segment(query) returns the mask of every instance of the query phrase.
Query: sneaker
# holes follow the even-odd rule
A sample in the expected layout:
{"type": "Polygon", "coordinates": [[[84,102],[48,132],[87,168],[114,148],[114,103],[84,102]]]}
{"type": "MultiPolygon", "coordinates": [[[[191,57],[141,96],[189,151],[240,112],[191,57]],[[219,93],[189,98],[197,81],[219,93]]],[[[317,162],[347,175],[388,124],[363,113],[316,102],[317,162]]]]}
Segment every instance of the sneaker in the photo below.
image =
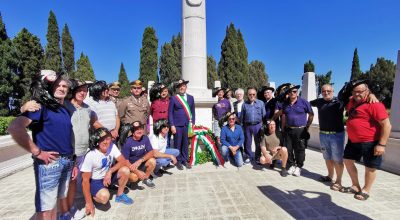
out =
{"type": "Polygon", "coordinates": [[[143,185],[144,183],[147,187],[151,188],[154,188],[155,186],[155,185],[152,181],[151,179],[145,179],[147,180],[143,180],[143,185]]]}
{"type": "Polygon", "coordinates": [[[281,174],[282,177],[286,177],[288,175],[288,171],[286,169],[282,169],[280,174],[281,174]]]}
{"type": "Polygon", "coordinates": [[[193,166],[189,163],[186,163],[185,165],[186,169],[191,169],[192,167],[193,166]]]}
{"type": "Polygon", "coordinates": [[[84,206],[82,209],[80,209],[76,210],[76,211],[71,219],[74,220],[80,220],[86,217],[86,211],[84,206]]]}
{"type": "Polygon", "coordinates": [[[291,166],[288,171],[289,176],[290,175],[294,175],[293,174],[296,168],[295,166],[291,166]]]}
{"type": "Polygon", "coordinates": [[[293,175],[299,177],[301,174],[301,168],[297,167],[296,167],[293,173],[293,175]]]}
{"type": "Polygon", "coordinates": [[[138,182],[132,182],[127,184],[128,188],[130,188],[132,190],[142,190],[146,189],[142,186],[139,186],[138,182]]]}
{"type": "Polygon", "coordinates": [[[119,203],[123,203],[124,204],[129,205],[133,204],[134,201],[130,198],[124,193],[123,192],[120,196],[116,196],[115,201],[115,202],[119,203]]]}
{"type": "Polygon", "coordinates": [[[183,170],[184,169],[182,164],[181,163],[177,163],[176,167],[177,167],[178,170],[183,170]]]}
{"type": "Polygon", "coordinates": [[[249,158],[247,158],[244,162],[245,165],[251,164],[249,163],[251,162],[249,158]]]}

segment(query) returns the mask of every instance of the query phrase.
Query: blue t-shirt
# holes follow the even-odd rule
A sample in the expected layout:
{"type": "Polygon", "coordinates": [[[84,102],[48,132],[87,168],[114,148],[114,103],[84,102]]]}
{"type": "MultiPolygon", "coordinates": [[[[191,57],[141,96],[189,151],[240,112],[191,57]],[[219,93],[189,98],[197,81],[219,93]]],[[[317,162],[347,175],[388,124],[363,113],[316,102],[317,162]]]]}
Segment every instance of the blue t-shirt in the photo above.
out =
{"type": "Polygon", "coordinates": [[[136,162],[138,160],[143,157],[149,152],[153,150],[152,146],[148,137],[144,135],[139,141],[135,140],[131,137],[128,138],[122,148],[122,155],[132,163],[136,162]]]}
{"type": "Polygon", "coordinates": [[[309,102],[302,98],[298,97],[297,101],[292,105],[291,105],[289,101],[284,102],[282,107],[283,111],[283,114],[287,115],[286,116],[286,125],[284,126],[293,127],[297,127],[306,126],[307,124],[307,115],[308,113],[312,113],[313,115],[313,111],[309,102]]]}
{"type": "Polygon", "coordinates": [[[72,129],[71,118],[67,108],[61,107],[56,110],[49,109],[42,105],[40,110],[33,112],[26,112],[22,114],[24,116],[32,120],[30,126],[32,130],[32,135],[34,143],[42,150],[47,151],[55,151],[62,155],[73,155],[73,147],[71,141],[72,129]]]}

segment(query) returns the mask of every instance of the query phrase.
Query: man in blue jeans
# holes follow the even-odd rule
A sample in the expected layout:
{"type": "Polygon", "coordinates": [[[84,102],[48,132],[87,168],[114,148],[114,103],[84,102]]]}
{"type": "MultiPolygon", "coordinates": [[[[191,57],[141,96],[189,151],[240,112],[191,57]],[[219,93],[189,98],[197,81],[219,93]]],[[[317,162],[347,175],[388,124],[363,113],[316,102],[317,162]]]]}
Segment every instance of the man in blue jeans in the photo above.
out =
{"type": "MultiPolygon", "coordinates": [[[[223,157],[225,161],[229,161],[229,157],[233,157],[235,162],[235,165],[240,168],[243,164],[243,159],[242,155],[241,150],[243,150],[244,136],[243,130],[241,126],[236,124],[236,114],[237,113],[233,112],[232,113],[228,113],[228,124],[223,127],[221,131],[221,149],[222,157],[223,157]]],[[[228,164],[230,163],[225,163],[228,164]]]]}
{"type": "Polygon", "coordinates": [[[154,152],[154,156],[156,159],[156,166],[153,172],[152,176],[155,177],[159,173],[165,173],[165,168],[168,168],[171,162],[175,165],[177,162],[176,158],[179,154],[179,150],[172,148],[167,148],[168,142],[169,125],[167,120],[163,119],[157,121],[154,125],[154,134],[150,138],[151,144],[153,148],[154,152]]]}
{"type": "MultiPolygon", "coordinates": [[[[45,97],[47,99],[36,99],[41,105],[40,110],[33,112],[25,112],[14,120],[9,126],[8,131],[17,143],[17,144],[32,153],[32,157],[34,161],[34,166],[36,185],[35,204],[36,210],[35,219],[57,219],[57,201],[61,204],[66,203],[66,199],[73,166],[74,162],[73,157],[74,151],[71,141],[72,130],[71,119],[68,110],[63,105],[64,101],[69,89],[69,82],[61,77],[51,70],[42,70],[33,84],[37,83],[42,85],[37,87],[32,87],[33,91],[32,94],[43,94],[39,97],[45,97]],[[32,130],[32,134],[33,140],[28,134],[26,129],[29,125],[32,130]]],[[[62,208],[58,211],[63,215],[68,211],[62,208]]],[[[73,176],[74,179],[78,169],[76,169],[73,176]]]]}

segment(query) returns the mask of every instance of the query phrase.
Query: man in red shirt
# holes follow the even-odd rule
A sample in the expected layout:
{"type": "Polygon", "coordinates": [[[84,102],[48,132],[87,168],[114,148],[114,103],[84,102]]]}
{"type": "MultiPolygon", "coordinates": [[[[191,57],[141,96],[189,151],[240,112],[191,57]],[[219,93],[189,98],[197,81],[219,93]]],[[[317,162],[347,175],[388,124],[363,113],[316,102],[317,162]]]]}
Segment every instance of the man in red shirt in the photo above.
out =
{"type": "Polygon", "coordinates": [[[368,103],[366,100],[370,92],[368,86],[365,81],[358,81],[353,84],[352,95],[349,102],[346,107],[348,114],[348,119],[346,123],[348,135],[348,141],[344,153],[344,163],[352,181],[352,186],[344,188],[340,191],[348,193],[355,193],[354,198],[360,200],[364,200],[368,199],[371,188],[376,176],[376,169],[380,167],[387,142],[390,133],[391,127],[390,121],[384,105],[381,103],[368,103]],[[360,161],[362,156],[365,169],[365,184],[363,188],[361,188],[358,178],[358,172],[355,166],[355,161],[360,161]]]}

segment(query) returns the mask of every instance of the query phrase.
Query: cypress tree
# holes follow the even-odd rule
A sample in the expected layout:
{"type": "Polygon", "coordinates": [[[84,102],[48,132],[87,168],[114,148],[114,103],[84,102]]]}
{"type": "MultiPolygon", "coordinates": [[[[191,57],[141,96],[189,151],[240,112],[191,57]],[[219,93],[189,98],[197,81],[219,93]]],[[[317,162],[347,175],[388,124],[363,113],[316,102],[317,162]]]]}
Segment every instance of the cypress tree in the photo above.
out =
{"type": "Polygon", "coordinates": [[[213,56],[208,56],[207,59],[207,85],[208,89],[213,89],[214,87],[214,81],[218,80],[216,65],[216,62],[213,56]]]}
{"type": "Polygon", "coordinates": [[[121,84],[121,88],[120,97],[122,98],[130,95],[130,87],[129,82],[126,71],[125,70],[123,63],[121,62],[119,75],[118,76],[118,82],[122,83],[121,84]]]}
{"type": "Polygon", "coordinates": [[[77,69],[75,74],[75,78],[84,81],[94,81],[96,80],[92,66],[88,57],[82,53],[81,53],[80,57],[77,61],[76,63],[77,65],[77,69]]]}
{"type": "MultiPolygon", "coordinates": [[[[252,77],[252,75],[249,75],[248,53],[248,51],[245,45],[245,42],[242,34],[240,30],[238,28],[237,35],[237,41],[239,57],[238,63],[237,74],[242,75],[242,77],[244,81],[245,86],[244,87],[254,86],[255,85],[249,82],[252,77]]],[[[265,65],[264,67],[264,74],[265,72],[265,65]]]]}
{"type": "MultiPolygon", "coordinates": [[[[15,48],[19,64],[17,67],[18,79],[17,86],[14,90],[14,93],[17,94],[17,99],[22,99],[22,103],[26,102],[31,96],[29,90],[33,77],[39,73],[42,67],[44,54],[42,46],[39,38],[31,33],[24,27],[17,35],[13,40],[13,44],[15,48]]],[[[20,106],[16,106],[18,110],[20,106]]]]}
{"type": "Polygon", "coordinates": [[[358,55],[358,51],[356,47],[353,54],[353,59],[352,63],[351,74],[350,80],[356,80],[360,78],[362,74],[362,72],[360,68],[359,58],[358,55]]]}
{"type": "Polygon", "coordinates": [[[309,72],[315,72],[315,67],[311,60],[310,60],[304,64],[304,73],[309,72]]]}
{"type": "Polygon", "coordinates": [[[70,32],[67,24],[65,24],[62,33],[62,54],[65,72],[72,78],[74,77],[75,66],[74,51],[74,42],[70,34],[70,32]]]}
{"type": "Polygon", "coordinates": [[[262,86],[266,85],[267,81],[268,83],[268,78],[267,74],[265,70],[265,66],[263,62],[256,60],[254,61],[252,61],[249,65],[249,75],[252,77],[249,77],[248,86],[253,86],[257,88],[259,88],[262,86]]]}
{"type": "Polygon", "coordinates": [[[46,35],[47,41],[47,43],[45,53],[44,68],[53,70],[57,72],[61,72],[62,70],[62,63],[60,45],[60,38],[58,26],[55,14],[51,10],[50,13],[48,20],[48,30],[46,35]]]}
{"type": "Polygon", "coordinates": [[[0,15],[0,116],[4,116],[10,113],[9,105],[9,101],[14,99],[9,100],[9,98],[15,96],[12,93],[14,89],[14,85],[16,81],[16,69],[17,63],[15,51],[13,47],[12,43],[7,34],[5,25],[3,22],[1,14],[0,15]]]}
{"type": "Polygon", "coordinates": [[[174,35],[171,41],[171,45],[174,51],[176,63],[178,67],[179,73],[182,73],[182,40],[180,31],[176,37],[174,35]]]}
{"type": "Polygon", "coordinates": [[[158,47],[158,40],[156,36],[155,30],[151,27],[148,27],[144,30],[142,42],[142,47],[140,51],[140,64],[139,79],[143,82],[145,87],[147,88],[147,85],[148,81],[158,81],[157,71],[158,59],[157,51],[158,47]]]}
{"type": "Polygon", "coordinates": [[[179,80],[181,74],[178,68],[177,59],[176,59],[174,50],[171,44],[170,43],[166,43],[162,46],[161,51],[159,68],[160,80],[161,82],[168,86],[175,81],[179,80]]]}
{"type": "Polygon", "coordinates": [[[242,55],[239,54],[238,43],[238,38],[236,30],[232,22],[226,29],[226,35],[221,46],[221,56],[220,60],[218,64],[218,72],[219,78],[221,82],[222,87],[228,88],[236,88],[246,86],[245,81],[245,77],[242,70],[241,65],[242,65],[240,60],[243,56],[245,52],[241,51],[242,55]]]}

